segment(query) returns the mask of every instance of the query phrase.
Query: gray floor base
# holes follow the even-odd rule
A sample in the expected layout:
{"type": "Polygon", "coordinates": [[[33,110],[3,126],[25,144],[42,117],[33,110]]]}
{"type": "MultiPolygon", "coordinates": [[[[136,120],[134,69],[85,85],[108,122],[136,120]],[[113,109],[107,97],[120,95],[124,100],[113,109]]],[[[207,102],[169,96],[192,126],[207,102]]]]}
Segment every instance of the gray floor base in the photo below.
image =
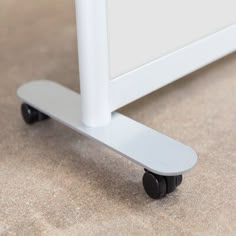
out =
{"type": "Polygon", "coordinates": [[[54,119],[75,130],[101,143],[119,153],[125,157],[151,171],[160,175],[170,176],[182,174],[192,169],[197,162],[197,156],[194,150],[172,139],[129,118],[118,113],[113,113],[111,123],[107,126],[99,128],[90,128],[83,125],[80,121],[80,95],[71,90],[51,81],[42,80],[28,83],[18,89],[18,95],[23,101],[54,119]]]}

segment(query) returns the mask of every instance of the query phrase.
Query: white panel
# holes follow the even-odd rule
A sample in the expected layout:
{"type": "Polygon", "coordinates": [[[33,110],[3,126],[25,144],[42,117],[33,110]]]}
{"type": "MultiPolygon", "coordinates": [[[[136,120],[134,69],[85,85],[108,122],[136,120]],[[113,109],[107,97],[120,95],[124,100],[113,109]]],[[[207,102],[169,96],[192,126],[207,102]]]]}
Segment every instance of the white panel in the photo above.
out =
{"type": "Polygon", "coordinates": [[[236,4],[236,0],[180,0],[176,1],[172,0],[108,0],[108,16],[111,62],[111,77],[113,78],[129,71],[158,58],[166,54],[189,44],[210,34],[218,31],[236,22],[236,13],[235,15],[236,4]]]}
{"type": "Polygon", "coordinates": [[[222,57],[235,51],[236,49],[236,24],[227,28],[198,41],[158,59],[139,68],[110,81],[110,87],[111,109],[115,110],[129,103],[178,79],[222,57]]]}

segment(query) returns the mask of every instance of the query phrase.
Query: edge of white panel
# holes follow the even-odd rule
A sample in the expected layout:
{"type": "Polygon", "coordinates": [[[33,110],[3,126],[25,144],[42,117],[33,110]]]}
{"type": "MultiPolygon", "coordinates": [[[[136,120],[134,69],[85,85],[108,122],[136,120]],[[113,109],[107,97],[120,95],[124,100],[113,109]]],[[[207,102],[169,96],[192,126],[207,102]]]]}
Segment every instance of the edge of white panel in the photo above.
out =
{"type": "Polygon", "coordinates": [[[146,95],[177,80],[178,79],[199,69],[231,53],[235,52],[236,48],[236,23],[220,31],[176,51],[149,63],[110,81],[111,110],[114,111],[146,95]]]}

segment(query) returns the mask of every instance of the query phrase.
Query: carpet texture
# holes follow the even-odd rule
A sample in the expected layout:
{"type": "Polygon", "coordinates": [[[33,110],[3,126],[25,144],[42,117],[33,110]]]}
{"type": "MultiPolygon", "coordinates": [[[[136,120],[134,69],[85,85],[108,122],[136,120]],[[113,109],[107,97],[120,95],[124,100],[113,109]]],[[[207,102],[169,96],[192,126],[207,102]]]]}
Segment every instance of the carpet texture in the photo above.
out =
{"type": "Polygon", "coordinates": [[[76,39],[74,16],[74,2],[63,0],[20,1],[12,0],[0,0],[0,7],[0,139],[0,235],[235,235],[236,231],[236,109],[236,54],[232,55],[219,61],[124,108],[120,112],[161,132],[179,140],[195,149],[199,155],[199,162],[196,168],[185,176],[183,183],[176,192],[159,201],[150,200],[144,192],[141,181],[143,173],[143,169],[104,147],[69,129],[52,120],[40,123],[30,127],[23,123],[19,110],[21,102],[16,96],[16,90],[21,84],[31,80],[44,78],[59,82],[79,92],[76,39]]]}

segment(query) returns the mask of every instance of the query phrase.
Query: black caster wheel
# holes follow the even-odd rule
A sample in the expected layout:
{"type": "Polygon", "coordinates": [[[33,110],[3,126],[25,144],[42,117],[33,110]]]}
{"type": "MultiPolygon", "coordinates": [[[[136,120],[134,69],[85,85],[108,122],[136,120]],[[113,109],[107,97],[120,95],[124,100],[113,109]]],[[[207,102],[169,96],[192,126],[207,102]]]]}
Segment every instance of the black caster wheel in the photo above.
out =
{"type": "Polygon", "coordinates": [[[167,187],[167,189],[166,193],[168,194],[174,192],[179,185],[181,185],[183,177],[181,176],[183,175],[178,175],[180,176],[166,176],[164,177],[166,181],[167,187]]]}
{"type": "Polygon", "coordinates": [[[166,182],[164,177],[162,176],[157,175],[152,173],[148,171],[145,171],[143,178],[143,185],[145,190],[149,197],[150,197],[153,199],[159,199],[165,196],[167,188],[166,182]]]}
{"type": "Polygon", "coordinates": [[[178,186],[182,183],[182,179],[183,179],[182,175],[176,176],[161,176],[153,173],[145,169],[145,173],[143,177],[143,185],[146,192],[151,198],[155,199],[159,199],[163,197],[167,194],[174,192],[178,186]]]}
{"type": "Polygon", "coordinates": [[[25,123],[30,125],[35,123],[41,121],[45,120],[49,118],[48,116],[40,112],[34,108],[27,104],[23,103],[21,106],[21,111],[23,119],[25,122],[25,123]]]}
{"type": "Polygon", "coordinates": [[[183,180],[183,176],[181,175],[177,176],[176,177],[176,187],[180,186],[183,180]]]}

